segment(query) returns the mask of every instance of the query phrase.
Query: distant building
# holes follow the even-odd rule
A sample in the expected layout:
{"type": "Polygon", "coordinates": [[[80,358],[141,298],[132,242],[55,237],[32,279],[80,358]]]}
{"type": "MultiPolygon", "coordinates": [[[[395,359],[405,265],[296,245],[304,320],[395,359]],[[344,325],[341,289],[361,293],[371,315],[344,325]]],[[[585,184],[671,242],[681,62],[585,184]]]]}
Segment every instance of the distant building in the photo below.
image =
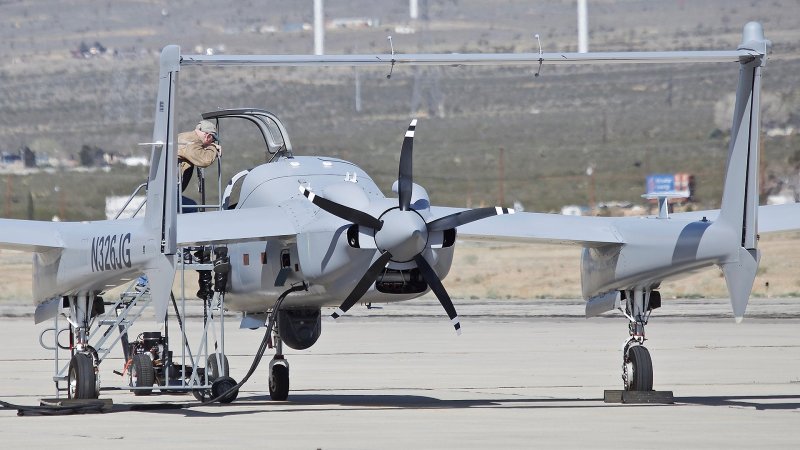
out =
{"type": "Polygon", "coordinates": [[[4,165],[22,165],[22,157],[17,153],[5,152],[0,153],[0,161],[4,165]]]}
{"type": "Polygon", "coordinates": [[[145,166],[149,165],[149,158],[142,156],[133,156],[127,157],[117,159],[123,164],[130,167],[141,166],[145,166]]]}
{"type": "Polygon", "coordinates": [[[376,18],[358,17],[356,18],[340,18],[331,20],[328,24],[327,28],[332,29],[346,29],[369,28],[380,26],[380,20],[376,18]]]}
{"type": "Polygon", "coordinates": [[[37,167],[36,159],[36,155],[28,146],[23,146],[15,152],[4,152],[0,153],[0,165],[5,167],[20,168],[33,168],[37,167]]]}

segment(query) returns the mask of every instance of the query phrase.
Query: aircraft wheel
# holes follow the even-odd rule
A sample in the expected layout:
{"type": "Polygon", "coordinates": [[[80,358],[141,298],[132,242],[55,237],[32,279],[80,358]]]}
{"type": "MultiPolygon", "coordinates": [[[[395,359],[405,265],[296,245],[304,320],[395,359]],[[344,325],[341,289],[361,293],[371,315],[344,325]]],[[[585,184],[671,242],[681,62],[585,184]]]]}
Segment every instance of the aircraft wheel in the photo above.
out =
{"type": "MultiPolygon", "coordinates": [[[[132,387],[153,387],[155,375],[152,361],[147,354],[137,354],[133,356],[132,363],[129,368],[129,385],[132,387]]],[[[133,391],[135,396],[143,396],[152,394],[152,389],[138,389],[133,391]]]]}
{"type": "Polygon", "coordinates": [[[229,366],[227,357],[224,355],[220,355],[220,359],[224,370],[221,370],[220,365],[217,358],[217,354],[213,354],[208,357],[207,364],[207,372],[208,380],[212,382],[221,376],[229,376],[229,366]]]}
{"type": "Polygon", "coordinates": [[[625,388],[629,391],[652,391],[653,383],[653,369],[651,357],[649,351],[643,346],[638,345],[631,347],[628,351],[628,355],[625,369],[627,373],[627,382],[625,388]]]}
{"type": "Polygon", "coordinates": [[[272,372],[269,378],[269,390],[271,399],[277,401],[283,401],[287,400],[289,392],[289,368],[282,364],[275,364],[272,368],[272,372]]]}
{"type": "MultiPolygon", "coordinates": [[[[236,386],[236,381],[232,378],[228,376],[221,376],[212,382],[211,393],[212,398],[215,398],[225,393],[236,386]]],[[[238,397],[238,388],[222,397],[219,401],[221,403],[231,403],[238,397]]]]}
{"type": "Polygon", "coordinates": [[[71,358],[68,375],[68,396],[72,399],[96,399],[99,395],[97,377],[91,355],[84,353],[77,353],[71,358]]]}

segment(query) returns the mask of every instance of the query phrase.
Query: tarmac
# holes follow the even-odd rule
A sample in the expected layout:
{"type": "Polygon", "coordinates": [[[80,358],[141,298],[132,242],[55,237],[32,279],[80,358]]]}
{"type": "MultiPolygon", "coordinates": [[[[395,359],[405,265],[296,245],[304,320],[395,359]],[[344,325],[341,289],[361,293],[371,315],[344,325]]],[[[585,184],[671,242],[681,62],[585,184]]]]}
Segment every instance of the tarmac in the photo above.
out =
{"type": "MultiPolygon", "coordinates": [[[[88,448],[227,448],[231,446],[286,449],[431,448],[682,448],[796,448],[800,438],[800,299],[753,299],[745,322],[735,325],[726,300],[664,300],[664,306],[653,313],[646,331],[655,371],[654,390],[674,392],[675,404],[604,404],[604,390],[621,388],[621,347],[627,336],[627,321],[618,313],[584,320],[581,300],[455,300],[462,317],[463,335],[457,336],[435,300],[423,299],[371,310],[361,307],[335,322],[324,318],[321,340],[307,351],[286,350],[291,367],[291,390],[288,402],[270,401],[265,373],[269,354],[233,404],[198,407],[192,395],[158,394],[137,397],[124,390],[104,390],[100,397],[114,400],[111,413],[61,416],[17,416],[15,409],[0,409],[0,443],[7,449],[81,445],[88,448]]],[[[41,398],[55,397],[52,353],[39,346],[39,333],[53,323],[34,325],[23,305],[0,305],[0,389],[0,401],[36,406],[41,398]]],[[[264,332],[239,329],[233,316],[226,327],[226,349],[236,381],[243,379],[264,332]]],[[[120,386],[123,380],[112,372],[123,368],[121,352],[101,365],[103,387],[120,386]]],[[[190,336],[200,328],[201,319],[189,318],[190,336]]],[[[158,329],[150,320],[138,323],[144,329],[158,329]]]]}

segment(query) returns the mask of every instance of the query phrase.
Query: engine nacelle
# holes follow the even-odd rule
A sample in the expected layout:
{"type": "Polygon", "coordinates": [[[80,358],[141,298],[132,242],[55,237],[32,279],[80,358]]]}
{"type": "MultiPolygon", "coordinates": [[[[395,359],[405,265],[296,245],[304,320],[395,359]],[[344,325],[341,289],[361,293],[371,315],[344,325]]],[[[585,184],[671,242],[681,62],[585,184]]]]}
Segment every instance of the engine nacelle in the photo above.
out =
{"type": "Polygon", "coordinates": [[[312,346],[318,339],[321,333],[321,309],[284,309],[278,311],[278,330],[281,340],[289,347],[296,350],[303,350],[312,346]]]}

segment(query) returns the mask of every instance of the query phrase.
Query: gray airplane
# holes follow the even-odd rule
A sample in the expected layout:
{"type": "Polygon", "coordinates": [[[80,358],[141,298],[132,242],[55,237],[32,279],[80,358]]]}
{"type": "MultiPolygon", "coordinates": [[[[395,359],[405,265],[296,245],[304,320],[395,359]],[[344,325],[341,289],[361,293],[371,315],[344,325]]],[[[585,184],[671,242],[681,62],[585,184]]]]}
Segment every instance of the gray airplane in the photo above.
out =
{"type": "Polygon", "coordinates": [[[243,326],[262,326],[277,317],[276,354],[269,366],[270,397],[286,400],[289,390],[289,370],[280,345],[305,350],[320,337],[322,308],[335,307],[332,317],[337,319],[357,303],[399,302],[434,291],[457,333],[462,331],[457,312],[442,282],[449,271],[457,238],[582,245],[582,289],[588,317],[619,308],[628,321],[629,338],[624,348],[622,376],[626,391],[651,391],[654,371],[643,333],[651,312],[661,305],[658,289],[662,282],[715,265],[723,270],[737,322],[743,318],[759,262],[758,234],[800,228],[800,206],[758,206],[759,119],[761,75],[770,46],[759,23],[746,24],[741,45],[734,51],[589,53],[476,54],[225,56],[182,55],[176,45],[162,51],[145,218],[77,223],[49,223],[1,219],[0,247],[34,252],[34,294],[37,322],[64,313],[73,327],[74,343],[69,373],[69,395],[77,399],[98,397],[97,354],[88,342],[89,328],[102,292],[146,273],[157,322],[165,319],[176,266],[176,256],[189,247],[212,246],[230,259],[231,269],[224,287],[226,309],[243,313],[243,326]],[[179,198],[176,175],[177,161],[173,122],[177,77],[181,68],[198,65],[319,66],[488,65],[635,63],[700,63],[705,62],[736,63],[739,77],[721,209],[669,215],[666,196],[659,198],[661,212],[655,217],[601,218],[515,212],[504,208],[463,209],[432,206],[425,188],[413,182],[412,156],[416,119],[410,123],[402,143],[395,198],[386,198],[368,174],[352,163],[330,157],[294,155],[287,130],[274,114],[253,108],[216,111],[202,116],[209,120],[247,120],[258,127],[271,158],[268,162],[236,176],[228,187],[241,183],[238,203],[210,212],[177,215],[179,198]]]}

